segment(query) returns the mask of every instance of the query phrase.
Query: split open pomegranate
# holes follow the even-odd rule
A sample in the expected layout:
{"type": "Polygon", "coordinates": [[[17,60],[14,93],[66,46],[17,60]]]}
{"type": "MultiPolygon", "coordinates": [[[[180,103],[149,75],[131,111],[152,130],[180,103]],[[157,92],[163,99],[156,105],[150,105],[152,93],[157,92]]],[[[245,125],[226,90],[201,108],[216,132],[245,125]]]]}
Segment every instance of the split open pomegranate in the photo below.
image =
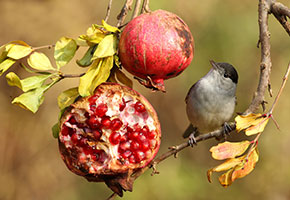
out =
{"type": "Polygon", "coordinates": [[[160,126],[157,115],[150,103],[141,95],[130,88],[114,83],[104,83],[97,87],[93,96],[81,98],[70,106],[63,115],[60,122],[59,145],[62,158],[69,169],[73,172],[86,178],[90,181],[104,181],[108,184],[107,180],[117,179],[123,190],[122,182],[127,178],[128,174],[134,172],[134,170],[145,167],[154,157],[159,149],[161,136],[160,126]]]}

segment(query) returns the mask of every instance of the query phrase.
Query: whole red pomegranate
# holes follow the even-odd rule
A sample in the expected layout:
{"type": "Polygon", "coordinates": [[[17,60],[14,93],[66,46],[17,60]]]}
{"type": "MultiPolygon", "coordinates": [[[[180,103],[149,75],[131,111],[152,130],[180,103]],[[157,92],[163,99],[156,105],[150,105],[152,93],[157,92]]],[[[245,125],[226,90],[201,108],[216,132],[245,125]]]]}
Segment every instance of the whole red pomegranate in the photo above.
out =
{"type": "Polygon", "coordinates": [[[194,54],[194,41],[191,33],[188,27],[181,18],[174,14],[163,10],[158,10],[153,12],[142,14],[129,22],[126,26],[121,34],[119,44],[119,55],[122,66],[128,71],[134,75],[147,81],[139,81],[149,88],[165,91],[163,80],[179,75],[191,62],[194,54]]]}
{"type": "Polygon", "coordinates": [[[93,96],[82,98],[75,102],[66,110],[62,117],[60,122],[59,145],[61,156],[68,168],[77,175],[84,176],[87,180],[96,182],[103,181],[115,192],[122,196],[122,190],[132,190],[130,183],[127,182],[129,176],[136,170],[145,167],[154,157],[159,149],[161,136],[160,125],[155,111],[148,101],[141,95],[130,88],[114,83],[104,83],[97,87],[93,96]]]}

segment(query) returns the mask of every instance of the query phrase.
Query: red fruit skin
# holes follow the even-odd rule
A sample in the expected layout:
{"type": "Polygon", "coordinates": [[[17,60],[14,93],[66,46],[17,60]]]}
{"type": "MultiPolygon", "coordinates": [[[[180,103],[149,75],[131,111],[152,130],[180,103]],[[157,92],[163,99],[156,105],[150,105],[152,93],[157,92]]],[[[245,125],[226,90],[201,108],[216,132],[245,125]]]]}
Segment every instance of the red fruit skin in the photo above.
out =
{"type": "Polygon", "coordinates": [[[178,75],[187,67],[188,67],[192,60],[194,52],[194,40],[188,26],[176,15],[167,11],[161,10],[156,10],[156,11],[140,15],[129,22],[126,26],[121,35],[119,45],[119,56],[123,67],[132,74],[140,78],[148,80],[154,84],[163,86],[163,79],[166,79],[174,77],[178,75]]]}

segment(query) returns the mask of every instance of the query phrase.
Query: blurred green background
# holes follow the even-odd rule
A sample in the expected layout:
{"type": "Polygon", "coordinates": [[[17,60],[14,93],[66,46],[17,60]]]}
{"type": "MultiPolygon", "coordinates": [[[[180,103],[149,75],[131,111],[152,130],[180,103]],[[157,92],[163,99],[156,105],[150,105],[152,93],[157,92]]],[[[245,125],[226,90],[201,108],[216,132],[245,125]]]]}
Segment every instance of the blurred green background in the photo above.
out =
{"type": "MultiPolygon", "coordinates": [[[[135,81],[134,88],[148,98],[157,111],[161,122],[163,135],[161,147],[159,153],[167,151],[167,147],[184,142],[181,136],[188,123],[185,111],[184,99],[190,86],[210,69],[209,59],[228,62],[234,65],[237,69],[240,77],[237,92],[238,103],[236,111],[241,112],[245,110],[249,104],[257,85],[259,73],[260,50],[256,46],[258,39],[257,6],[259,1],[247,0],[240,1],[224,0],[161,0],[155,1],[151,0],[150,6],[152,10],[163,9],[173,12],[180,16],[189,26],[195,39],[195,55],[192,63],[180,76],[166,81],[167,94],[154,93],[142,87],[135,81]]],[[[0,200],[30,200],[34,199],[55,200],[106,199],[112,192],[102,183],[89,183],[84,178],[76,176],[67,169],[59,155],[57,141],[52,137],[51,128],[57,120],[58,112],[56,98],[62,90],[78,85],[78,80],[65,80],[53,87],[46,95],[44,103],[36,114],[31,113],[11,104],[11,100],[20,94],[19,89],[9,87],[3,75],[0,79],[0,195],[0,200]]],[[[236,199],[271,199],[283,200],[290,199],[290,160],[289,156],[290,146],[289,121],[290,101],[290,83],[288,83],[275,110],[274,115],[282,130],[278,131],[271,120],[259,142],[260,159],[254,171],[245,178],[235,181],[233,185],[226,189],[220,186],[215,173],[211,184],[207,181],[206,170],[220,163],[212,159],[208,150],[213,145],[218,143],[214,140],[199,143],[196,147],[186,149],[180,153],[178,158],[169,158],[157,166],[161,174],[151,177],[149,171],[135,182],[134,191],[125,193],[124,199],[151,199],[162,200],[185,199],[236,199]]],[[[105,16],[108,0],[0,0],[0,45],[15,40],[23,40],[35,47],[55,43],[61,36],[76,37],[81,34],[93,23],[100,23],[105,16]]],[[[290,60],[290,38],[275,19],[270,15],[269,24],[271,33],[272,57],[273,66],[271,80],[274,96],[280,87],[283,75],[290,60]]],[[[116,24],[116,17],[124,1],[115,0],[109,23],[116,24]]],[[[81,71],[73,61],[62,70],[69,73],[77,73],[81,71]]],[[[11,69],[22,77],[28,75],[15,66],[11,69]]],[[[271,106],[273,99],[266,93],[266,99],[271,106]]],[[[230,140],[240,139],[241,133],[237,136],[230,136],[230,140]]],[[[280,1],[290,7],[289,0],[280,1]]],[[[52,57],[52,50],[44,51],[52,57]]],[[[80,58],[81,54],[76,57],[80,58]]]]}

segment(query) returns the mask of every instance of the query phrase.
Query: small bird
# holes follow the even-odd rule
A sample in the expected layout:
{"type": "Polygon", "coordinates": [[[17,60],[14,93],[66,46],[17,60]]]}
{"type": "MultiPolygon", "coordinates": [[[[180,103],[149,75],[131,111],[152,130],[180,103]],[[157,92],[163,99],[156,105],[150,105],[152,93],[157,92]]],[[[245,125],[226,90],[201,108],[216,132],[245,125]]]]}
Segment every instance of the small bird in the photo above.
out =
{"type": "Polygon", "coordinates": [[[184,139],[185,138],[189,137],[189,143],[192,147],[194,143],[196,145],[195,134],[197,131],[204,134],[218,129],[223,126],[224,128],[224,132],[228,133],[230,128],[226,123],[232,116],[235,108],[236,102],[236,88],[238,81],[238,74],[235,68],[231,64],[227,63],[217,63],[212,60],[209,61],[212,67],[208,73],[194,84],[190,89],[185,99],[186,103],[186,110],[188,118],[191,123],[183,135],[184,139]]]}

